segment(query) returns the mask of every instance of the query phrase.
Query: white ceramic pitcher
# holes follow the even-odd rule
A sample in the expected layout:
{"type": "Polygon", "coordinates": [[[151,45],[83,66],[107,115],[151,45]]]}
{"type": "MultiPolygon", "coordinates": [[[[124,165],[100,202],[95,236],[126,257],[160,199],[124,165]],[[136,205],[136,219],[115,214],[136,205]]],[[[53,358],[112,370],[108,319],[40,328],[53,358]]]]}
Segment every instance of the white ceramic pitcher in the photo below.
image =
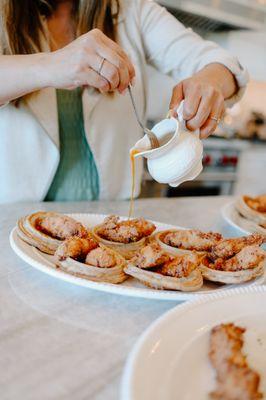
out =
{"type": "Polygon", "coordinates": [[[138,151],[135,157],[143,156],[147,159],[148,169],[152,177],[158,182],[168,184],[174,188],[183,182],[195,179],[199,175],[202,170],[203,145],[199,137],[199,132],[192,132],[186,129],[183,117],[183,101],[177,111],[178,115],[178,119],[172,118],[162,120],[151,129],[158,139],[160,144],[160,148],[151,149],[150,142],[146,135],[136,143],[133,149],[138,151]]]}

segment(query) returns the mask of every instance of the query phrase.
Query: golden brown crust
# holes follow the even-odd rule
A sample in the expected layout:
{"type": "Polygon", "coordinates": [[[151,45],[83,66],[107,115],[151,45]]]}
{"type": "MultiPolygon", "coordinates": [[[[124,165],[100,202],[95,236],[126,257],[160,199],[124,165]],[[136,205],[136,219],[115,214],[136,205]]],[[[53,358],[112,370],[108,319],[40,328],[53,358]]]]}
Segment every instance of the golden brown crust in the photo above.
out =
{"type": "Polygon", "coordinates": [[[37,248],[41,251],[49,254],[53,254],[64,239],[73,235],[76,235],[80,237],[87,237],[87,230],[77,221],[70,217],[57,213],[40,211],[19,219],[17,223],[17,231],[20,238],[29,244],[37,248]]]}
{"type": "Polygon", "coordinates": [[[67,239],[57,250],[55,254],[55,261],[57,266],[63,271],[75,276],[90,280],[99,282],[120,283],[124,281],[127,277],[124,272],[124,268],[126,264],[125,259],[120,255],[111,249],[108,248],[103,245],[96,242],[91,237],[85,238],[72,237],[67,239]]]}
{"type": "Polygon", "coordinates": [[[143,238],[150,236],[156,228],[154,224],[142,218],[136,219],[125,220],[121,220],[116,216],[112,215],[104,219],[103,223],[98,226],[97,233],[101,238],[114,242],[119,243],[128,244],[133,242],[137,242],[143,238]]]}
{"type": "Polygon", "coordinates": [[[92,250],[98,247],[100,245],[90,236],[86,237],[88,238],[72,237],[71,237],[65,240],[58,248],[55,253],[55,258],[61,261],[66,259],[66,258],[70,257],[76,260],[83,261],[84,261],[88,253],[92,250]]]}
{"type": "Polygon", "coordinates": [[[46,217],[41,217],[36,220],[36,229],[53,238],[61,240],[65,240],[66,238],[74,236],[83,237],[87,237],[87,231],[83,225],[77,221],[70,217],[62,214],[54,213],[47,213],[46,217]]]}
{"type": "Polygon", "coordinates": [[[116,264],[116,259],[114,253],[108,248],[102,246],[102,245],[98,245],[100,246],[90,251],[87,255],[85,261],[86,264],[97,267],[102,268],[110,268],[115,266],[116,264]]]}
{"type": "Polygon", "coordinates": [[[129,260],[144,246],[151,236],[150,236],[156,228],[154,224],[143,219],[140,219],[120,221],[118,216],[110,216],[105,219],[103,224],[98,225],[93,228],[92,233],[96,240],[102,243],[106,246],[120,253],[124,257],[129,260]]]}
{"type": "Polygon", "coordinates": [[[247,246],[254,245],[261,246],[266,240],[266,236],[258,234],[253,234],[251,235],[242,237],[225,239],[221,240],[219,243],[212,247],[210,256],[215,260],[216,258],[228,259],[238,253],[247,246]]]}
{"type": "Polygon", "coordinates": [[[173,259],[166,262],[161,266],[156,269],[156,272],[161,273],[162,275],[175,277],[178,278],[186,278],[191,275],[192,272],[200,266],[201,262],[201,257],[200,257],[195,253],[194,253],[190,255],[183,255],[174,257],[173,259]]]}
{"type": "Polygon", "coordinates": [[[140,249],[131,260],[130,262],[140,268],[144,269],[148,269],[160,266],[168,261],[172,259],[172,257],[164,251],[161,248],[156,242],[153,242],[149,244],[140,249]]]}
{"type": "Polygon", "coordinates": [[[260,195],[262,196],[253,197],[247,196],[243,196],[243,198],[248,207],[249,207],[253,210],[266,215],[266,195],[260,195]]]}
{"type": "Polygon", "coordinates": [[[174,247],[186,250],[197,251],[201,251],[203,252],[210,251],[212,247],[222,239],[222,235],[218,233],[210,232],[204,232],[197,230],[173,230],[171,231],[166,231],[163,235],[162,233],[160,237],[163,242],[168,245],[174,247]]]}
{"type": "Polygon", "coordinates": [[[209,357],[212,364],[216,371],[217,384],[217,388],[211,395],[211,399],[228,400],[257,400],[262,398],[262,395],[259,391],[260,378],[258,373],[249,368],[246,357],[242,352],[243,342],[244,344],[243,335],[246,330],[231,323],[228,324],[222,324],[213,328],[211,332],[209,357]]]}
{"type": "Polygon", "coordinates": [[[265,224],[266,222],[266,212],[262,212],[264,211],[265,204],[265,200],[266,196],[264,195],[262,196],[257,197],[259,198],[252,198],[248,196],[241,196],[236,200],[235,205],[236,210],[245,218],[258,224],[258,225],[265,224]]]}
{"type": "Polygon", "coordinates": [[[202,276],[199,268],[202,257],[197,254],[186,254],[175,256],[165,253],[155,241],[141,249],[140,251],[128,264],[125,269],[125,272],[129,275],[137,279],[146,285],[155,289],[162,289],[188,291],[198,290],[202,286],[203,282],[202,276]]]}

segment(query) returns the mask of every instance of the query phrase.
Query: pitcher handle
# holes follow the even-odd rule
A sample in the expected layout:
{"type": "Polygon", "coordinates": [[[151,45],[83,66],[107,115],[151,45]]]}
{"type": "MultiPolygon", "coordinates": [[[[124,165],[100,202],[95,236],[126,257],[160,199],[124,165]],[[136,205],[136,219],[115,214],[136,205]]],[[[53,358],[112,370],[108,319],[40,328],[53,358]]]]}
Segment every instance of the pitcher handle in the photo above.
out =
{"type": "MultiPolygon", "coordinates": [[[[177,118],[181,125],[184,130],[191,132],[191,131],[188,130],[186,126],[186,122],[183,117],[184,100],[182,100],[176,111],[177,113],[177,118]]],[[[193,133],[199,137],[200,137],[200,130],[198,129],[193,132],[193,133]]],[[[168,111],[167,116],[167,118],[170,118],[170,111],[168,111]]]]}

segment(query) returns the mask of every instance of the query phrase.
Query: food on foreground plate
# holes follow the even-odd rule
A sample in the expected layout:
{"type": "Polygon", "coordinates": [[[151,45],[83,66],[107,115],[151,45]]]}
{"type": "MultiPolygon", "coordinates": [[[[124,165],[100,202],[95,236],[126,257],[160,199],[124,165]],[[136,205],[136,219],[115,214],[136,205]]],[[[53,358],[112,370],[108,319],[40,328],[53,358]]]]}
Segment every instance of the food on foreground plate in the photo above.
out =
{"type": "Polygon", "coordinates": [[[65,240],[58,248],[55,253],[55,261],[57,266],[64,271],[73,275],[83,278],[99,282],[120,283],[124,281],[127,277],[123,270],[126,264],[125,259],[113,250],[101,244],[98,244],[91,235],[86,238],[72,237],[65,240]]]}
{"type": "Polygon", "coordinates": [[[93,230],[93,234],[97,240],[105,245],[114,249],[124,256],[125,258],[130,259],[134,254],[138,250],[145,245],[146,239],[154,232],[156,228],[154,224],[142,218],[136,219],[125,220],[121,220],[116,216],[112,215],[105,218],[103,223],[97,226],[93,230]]]}
{"type": "Polygon", "coordinates": [[[155,236],[157,241],[165,250],[170,252],[174,254],[186,253],[192,251],[202,252],[202,253],[211,251],[212,247],[218,243],[222,239],[222,235],[218,233],[208,232],[204,232],[197,230],[177,230],[173,229],[157,233],[155,236]]]}
{"type": "Polygon", "coordinates": [[[242,196],[238,198],[235,204],[235,206],[237,210],[241,215],[247,219],[257,223],[261,226],[263,227],[266,223],[266,195],[260,195],[262,196],[254,197],[254,198],[247,196],[242,196]]]}
{"type": "Polygon", "coordinates": [[[223,239],[223,240],[213,247],[212,248],[212,257],[215,259],[220,257],[221,258],[227,259],[237,254],[238,253],[247,246],[254,245],[260,246],[261,245],[266,241],[266,237],[262,235],[258,234],[252,234],[252,235],[236,238],[223,239]]]}
{"type": "Polygon", "coordinates": [[[80,223],[72,218],[65,215],[53,212],[38,212],[19,219],[17,225],[19,237],[29,244],[37,248],[44,253],[53,254],[62,242],[62,241],[71,236],[86,237],[88,233],[85,227],[80,223]]]}
{"type": "Polygon", "coordinates": [[[203,281],[201,273],[199,269],[202,257],[195,253],[179,255],[174,256],[170,254],[165,253],[157,243],[154,242],[142,248],[128,263],[124,270],[129,275],[143,283],[147,286],[156,289],[161,289],[187,291],[194,291],[200,289],[203,284],[203,281]]]}
{"type": "Polygon", "coordinates": [[[210,394],[210,399],[223,400],[256,400],[264,398],[259,391],[260,377],[258,373],[249,367],[246,357],[243,353],[242,350],[244,342],[243,337],[244,331],[246,330],[231,323],[219,325],[213,328],[211,332],[209,357],[212,365],[216,371],[216,376],[217,386],[215,391],[210,394]]]}
{"type": "Polygon", "coordinates": [[[265,251],[259,247],[260,245],[265,242],[266,238],[259,235],[252,235],[247,237],[230,239],[225,239],[215,246],[213,248],[211,253],[207,254],[201,264],[200,268],[204,279],[216,282],[231,284],[240,283],[248,281],[264,274],[264,270],[266,255],[265,251]]]}

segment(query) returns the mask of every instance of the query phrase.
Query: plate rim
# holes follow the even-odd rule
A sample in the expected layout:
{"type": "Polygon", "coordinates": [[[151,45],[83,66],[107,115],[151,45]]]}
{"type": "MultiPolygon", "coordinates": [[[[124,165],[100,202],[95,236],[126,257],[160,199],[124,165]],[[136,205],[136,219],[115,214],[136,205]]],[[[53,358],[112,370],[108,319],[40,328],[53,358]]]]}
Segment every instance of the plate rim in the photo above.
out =
{"type": "Polygon", "coordinates": [[[122,374],[120,383],[119,400],[139,400],[133,397],[134,394],[132,388],[134,371],[134,367],[138,361],[138,357],[140,356],[142,347],[143,347],[149,338],[156,330],[166,323],[167,320],[172,318],[172,314],[176,317],[183,314],[192,309],[199,307],[203,304],[209,303],[211,301],[218,301],[225,298],[235,297],[241,294],[266,293],[266,285],[259,285],[257,286],[241,287],[229,289],[225,292],[215,292],[205,297],[202,296],[190,301],[177,305],[164,313],[152,322],[142,333],[135,342],[130,352],[127,357],[122,374]]]}
{"type": "Polygon", "coordinates": [[[241,215],[235,207],[235,204],[236,200],[226,203],[221,209],[221,213],[224,220],[231,226],[235,228],[239,231],[248,235],[252,234],[255,232],[260,233],[259,229],[259,225],[255,222],[250,220],[250,221],[241,215]],[[241,220],[246,221],[251,225],[255,228],[253,229],[246,229],[246,228],[239,225],[234,220],[230,218],[230,216],[233,211],[237,213],[238,213],[238,218],[241,220]]]}
{"type": "MultiPolygon", "coordinates": [[[[144,287],[143,288],[126,286],[122,284],[114,284],[102,282],[96,282],[74,276],[54,267],[49,267],[41,262],[41,258],[44,257],[38,250],[31,246],[33,250],[38,256],[39,260],[33,258],[22,250],[16,242],[17,237],[21,241],[17,234],[17,228],[16,226],[10,231],[9,240],[11,247],[15,254],[30,266],[55,278],[71,284],[73,284],[90,289],[112,294],[120,295],[130,297],[142,298],[154,300],[159,300],[181,302],[194,300],[198,298],[202,298],[208,297],[214,293],[211,291],[199,293],[174,291],[167,291],[152,289],[144,287]]],[[[87,213],[67,213],[65,214],[74,217],[91,216],[99,218],[104,218],[109,214],[87,213]]],[[[172,225],[157,221],[151,221],[156,224],[165,226],[165,229],[190,229],[184,227],[172,225]]],[[[217,293],[226,293],[233,288],[222,288],[215,291],[217,293]]],[[[256,286],[261,284],[258,277],[258,279],[248,286],[256,286]]],[[[45,263],[49,263],[49,260],[45,259],[45,263]]],[[[122,219],[127,217],[121,216],[122,219]]],[[[26,242],[25,245],[30,246],[26,242]]]]}
{"type": "Polygon", "coordinates": [[[221,213],[224,219],[227,223],[241,232],[242,232],[248,235],[252,234],[252,232],[241,227],[235,222],[229,218],[228,214],[227,216],[227,211],[233,208],[235,203],[235,201],[230,201],[223,206],[221,210],[221,213]]]}

